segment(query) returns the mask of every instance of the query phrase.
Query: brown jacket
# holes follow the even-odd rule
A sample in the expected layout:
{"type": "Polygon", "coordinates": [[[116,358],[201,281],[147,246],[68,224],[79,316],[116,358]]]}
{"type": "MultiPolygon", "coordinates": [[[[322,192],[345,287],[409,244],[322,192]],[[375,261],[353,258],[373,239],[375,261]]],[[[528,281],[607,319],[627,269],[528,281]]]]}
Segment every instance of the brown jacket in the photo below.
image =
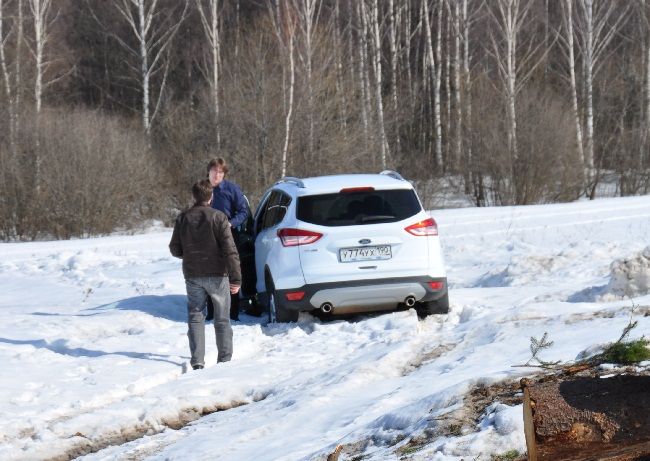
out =
{"type": "Polygon", "coordinates": [[[239,256],[233,238],[229,222],[225,214],[208,206],[196,205],[178,216],[169,246],[172,255],[183,259],[183,273],[185,277],[228,276],[230,284],[241,284],[241,276],[239,256]]]}

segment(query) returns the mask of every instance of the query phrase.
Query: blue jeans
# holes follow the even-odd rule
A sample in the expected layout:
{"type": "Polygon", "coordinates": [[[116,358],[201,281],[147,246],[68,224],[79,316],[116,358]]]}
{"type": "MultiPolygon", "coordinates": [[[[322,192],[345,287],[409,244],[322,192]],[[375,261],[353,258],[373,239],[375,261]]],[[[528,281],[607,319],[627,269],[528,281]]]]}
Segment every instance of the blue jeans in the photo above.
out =
{"type": "Polygon", "coordinates": [[[214,307],[214,324],[218,354],[218,362],[225,362],[231,359],[233,350],[232,331],[229,315],[230,309],[229,277],[191,277],[185,279],[188,303],[188,334],[191,357],[191,365],[204,365],[205,347],[205,319],[204,310],[208,295],[212,300],[214,307]]]}

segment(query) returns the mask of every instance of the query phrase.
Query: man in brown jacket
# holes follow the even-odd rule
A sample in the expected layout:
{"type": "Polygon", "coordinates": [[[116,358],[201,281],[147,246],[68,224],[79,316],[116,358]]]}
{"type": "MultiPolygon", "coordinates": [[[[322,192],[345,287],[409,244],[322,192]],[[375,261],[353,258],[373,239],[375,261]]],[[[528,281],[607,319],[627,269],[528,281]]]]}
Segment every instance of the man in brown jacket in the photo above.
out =
{"type": "Polygon", "coordinates": [[[190,209],[180,214],[177,218],[169,247],[172,255],[181,258],[188,300],[188,334],[192,369],[202,369],[205,364],[205,316],[203,312],[208,295],[212,300],[214,307],[214,323],[218,353],[218,363],[231,360],[233,345],[229,313],[230,309],[230,294],[237,294],[241,285],[241,278],[239,257],[232,235],[229,222],[225,214],[210,207],[213,189],[209,180],[203,180],[193,184],[192,191],[195,203],[190,209]]]}

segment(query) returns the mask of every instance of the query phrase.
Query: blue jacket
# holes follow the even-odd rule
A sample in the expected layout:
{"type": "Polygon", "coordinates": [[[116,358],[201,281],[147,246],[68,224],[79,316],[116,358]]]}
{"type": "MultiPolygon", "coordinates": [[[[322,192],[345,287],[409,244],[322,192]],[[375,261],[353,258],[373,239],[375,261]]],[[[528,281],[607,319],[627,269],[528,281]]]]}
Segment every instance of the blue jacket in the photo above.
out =
{"type": "Polygon", "coordinates": [[[237,227],[244,222],[248,215],[248,205],[240,188],[233,182],[224,179],[218,186],[213,188],[212,208],[222,211],[227,217],[232,227],[237,227]]]}

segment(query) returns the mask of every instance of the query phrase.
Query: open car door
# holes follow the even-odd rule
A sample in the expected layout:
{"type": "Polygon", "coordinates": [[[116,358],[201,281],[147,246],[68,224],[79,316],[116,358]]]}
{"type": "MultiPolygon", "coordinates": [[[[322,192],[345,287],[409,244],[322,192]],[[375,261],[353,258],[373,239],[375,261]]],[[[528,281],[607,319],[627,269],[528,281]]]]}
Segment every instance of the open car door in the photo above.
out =
{"type": "Polygon", "coordinates": [[[244,299],[248,300],[255,297],[256,293],[255,245],[255,239],[253,225],[253,217],[250,208],[248,199],[245,195],[248,209],[248,214],[244,222],[234,229],[233,235],[235,239],[235,243],[239,253],[242,276],[242,281],[241,292],[244,299]]]}

